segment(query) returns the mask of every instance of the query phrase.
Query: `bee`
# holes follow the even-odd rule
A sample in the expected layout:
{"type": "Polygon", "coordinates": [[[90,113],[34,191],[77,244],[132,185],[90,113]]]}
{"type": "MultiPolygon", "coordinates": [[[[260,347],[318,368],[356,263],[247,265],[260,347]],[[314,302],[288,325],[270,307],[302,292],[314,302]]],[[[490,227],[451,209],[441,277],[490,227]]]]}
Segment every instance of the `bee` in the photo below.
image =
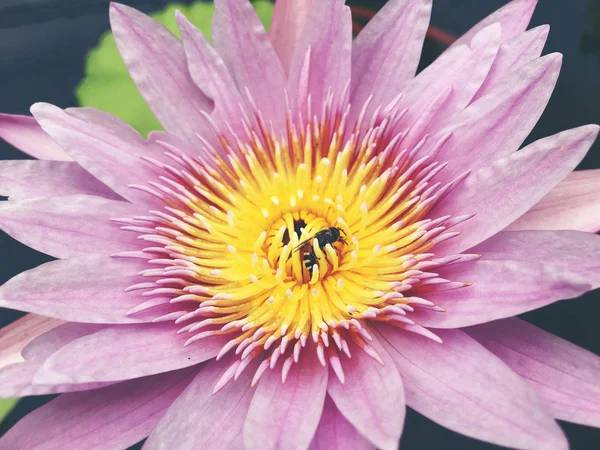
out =
{"type": "Polygon", "coordinates": [[[318,258],[313,250],[311,249],[310,251],[305,253],[303,257],[304,264],[309,273],[310,276],[312,277],[313,268],[317,263],[318,258]]]}
{"type": "Polygon", "coordinates": [[[348,244],[347,243],[341,234],[347,235],[342,228],[338,227],[331,227],[324,230],[319,231],[314,235],[303,241],[296,246],[293,251],[295,252],[312,243],[314,239],[317,239],[320,249],[323,250],[327,244],[332,244],[336,242],[340,242],[344,244],[348,244]]]}

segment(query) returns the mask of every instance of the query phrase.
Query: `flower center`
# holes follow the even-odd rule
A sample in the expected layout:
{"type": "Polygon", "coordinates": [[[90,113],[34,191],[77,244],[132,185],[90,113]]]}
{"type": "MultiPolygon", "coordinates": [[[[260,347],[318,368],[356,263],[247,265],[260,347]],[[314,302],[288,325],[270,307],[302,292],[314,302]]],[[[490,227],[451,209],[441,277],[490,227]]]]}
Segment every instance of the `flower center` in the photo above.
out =
{"type": "Polygon", "coordinates": [[[258,118],[244,124],[245,136],[217,131],[221,147],[219,151],[204,141],[203,157],[194,157],[163,143],[175,165],[153,162],[161,174],[159,183],[150,183],[153,188],[142,188],[164,201],[165,209],[128,222],[144,227],[125,227],[134,231],[145,231],[141,238],[158,245],[144,251],[157,256],[149,262],[158,266],[141,274],[156,281],[131,287],[147,290],[146,295],[164,298],[179,309],[158,320],[176,319],[191,336],[186,345],[207,338],[224,335],[231,337],[218,357],[232,351],[240,356],[229,375],[238,374],[256,357],[262,360],[254,381],[269,367],[274,368],[283,356],[283,377],[311,339],[323,366],[329,361],[341,380],[343,376],[338,352],[350,355],[352,347],[360,347],[379,362],[380,358],[370,346],[369,321],[383,322],[439,340],[435,335],[409,319],[415,308],[443,311],[425,298],[432,290],[459,288],[466,284],[443,279],[434,271],[442,266],[474,258],[473,254],[438,258],[432,250],[437,244],[458,234],[447,230],[469,217],[432,217],[432,210],[460,180],[432,182],[445,165],[420,156],[419,147],[403,148],[403,134],[395,130],[401,113],[390,108],[389,118],[374,117],[367,128],[359,121],[352,132],[346,129],[347,114],[333,113],[329,104],[321,119],[306,123],[288,118],[288,135],[274,135],[258,118]]]}

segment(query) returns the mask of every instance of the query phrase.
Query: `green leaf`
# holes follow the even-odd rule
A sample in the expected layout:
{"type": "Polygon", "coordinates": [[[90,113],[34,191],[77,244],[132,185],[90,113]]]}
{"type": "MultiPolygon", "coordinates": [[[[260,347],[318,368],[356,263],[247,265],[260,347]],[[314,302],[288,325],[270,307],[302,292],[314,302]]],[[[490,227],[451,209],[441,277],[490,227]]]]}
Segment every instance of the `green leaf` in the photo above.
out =
{"type": "Polygon", "coordinates": [[[7,399],[0,399],[0,424],[4,419],[12,410],[18,401],[20,399],[16,398],[11,398],[7,399]]]}
{"type": "MultiPolygon", "coordinates": [[[[112,34],[109,30],[101,38],[98,46],[92,49],[88,54],[85,69],[85,77],[75,89],[76,98],[81,106],[93,107],[115,115],[128,123],[145,136],[151,131],[163,129],[137,90],[127,71],[125,66],[120,57],[112,34]]],[[[191,5],[171,4],[163,10],[150,15],[156,20],[164,25],[179,37],[179,31],[176,26],[175,11],[178,9],[210,39],[210,23],[214,10],[214,4],[199,2],[191,5]]],[[[253,4],[267,31],[271,21],[273,10],[273,3],[266,1],[255,1],[253,4]]]]}

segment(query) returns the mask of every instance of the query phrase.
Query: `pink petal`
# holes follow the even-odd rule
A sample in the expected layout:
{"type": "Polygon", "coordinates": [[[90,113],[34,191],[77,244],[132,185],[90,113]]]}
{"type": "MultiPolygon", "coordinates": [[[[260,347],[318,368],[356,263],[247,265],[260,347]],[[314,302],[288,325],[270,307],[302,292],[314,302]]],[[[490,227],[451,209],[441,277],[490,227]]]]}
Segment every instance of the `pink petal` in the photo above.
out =
{"type": "Polygon", "coordinates": [[[550,54],[537,60],[512,73],[487,94],[470,105],[455,117],[452,124],[443,129],[429,140],[428,149],[435,145],[442,136],[452,135],[435,158],[439,161],[449,161],[448,167],[443,171],[446,178],[453,178],[468,169],[476,169],[517,150],[539,119],[553,91],[561,64],[561,54],[550,54]]]}
{"type": "Polygon", "coordinates": [[[283,66],[284,71],[288,73],[290,69],[296,45],[300,37],[306,23],[310,9],[314,6],[315,0],[278,0],[275,3],[270,30],[270,37],[273,47],[279,58],[283,66]]]}
{"type": "Polygon", "coordinates": [[[314,349],[307,348],[302,354],[299,362],[292,365],[285,383],[282,383],[282,376],[280,366],[268,371],[262,376],[252,399],[244,427],[244,442],[246,450],[264,450],[284,448],[292,450],[308,448],[318,426],[322,411],[326,393],[328,375],[328,371],[318,363],[314,349]]]}
{"type": "Polygon", "coordinates": [[[0,195],[8,196],[10,201],[41,197],[49,197],[78,194],[87,194],[114,200],[122,199],[109,188],[91,175],[74,162],[17,160],[13,161],[0,161],[0,195]]]}
{"type": "Polygon", "coordinates": [[[492,67],[485,81],[474,99],[478,99],[487,93],[503,79],[508,75],[540,57],[546,41],[549,31],[549,25],[542,25],[516,36],[502,44],[492,67]]]}
{"type": "Polygon", "coordinates": [[[231,125],[236,132],[243,133],[241,121],[241,109],[245,107],[246,101],[239,92],[232,75],[219,55],[210,45],[202,32],[192,24],[178,11],[176,15],[177,23],[181,32],[188,63],[189,71],[195,83],[214,100],[215,108],[211,117],[224,128],[227,124],[231,125]]]}
{"type": "Polygon", "coordinates": [[[29,414],[3,436],[0,440],[0,448],[126,448],[145,438],[151,431],[171,404],[185,388],[195,374],[194,370],[187,369],[156,376],[138,379],[99,389],[78,393],[65,394],[29,414]]]}
{"type": "Polygon", "coordinates": [[[482,29],[494,23],[499,23],[502,28],[502,41],[505,42],[525,31],[528,25],[538,0],[514,0],[485,18],[473,27],[452,45],[455,46],[468,43],[482,29]]]}
{"type": "MultiPolygon", "coordinates": [[[[125,292],[126,288],[139,282],[138,272],[147,268],[147,261],[137,259],[113,258],[106,255],[88,255],[49,262],[38,267],[19,274],[0,287],[0,306],[40,314],[65,320],[92,323],[127,323],[144,321],[138,314],[130,318],[125,314],[132,308],[146,301],[148,297],[142,297],[139,291],[125,292]]],[[[145,320],[152,320],[155,316],[150,316],[145,320]]]]}
{"type": "Polygon", "coordinates": [[[372,94],[372,107],[375,108],[390,101],[392,97],[402,92],[407,82],[414,77],[419,61],[422,47],[431,14],[431,0],[392,0],[387,2],[377,15],[371,20],[354,41],[352,51],[352,102],[359,110],[372,94]]]}
{"type": "Polygon", "coordinates": [[[600,427],[600,387],[598,383],[598,374],[600,374],[600,357],[592,353],[517,318],[511,318],[469,328],[465,331],[492,352],[526,380],[546,404],[547,408],[556,418],[595,427],[600,427]]]}
{"type": "Polygon", "coordinates": [[[378,329],[385,340],[382,342],[389,351],[401,374],[404,383],[408,405],[437,423],[462,434],[488,442],[513,448],[530,449],[568,449],[568,443],[560,428],[544,408],[543,404],[532,389],[516,374],[500,360],[469,336],[458,330],[435,330],[445,343],[439,344],[423,337],[381,325],[378,329]]]}
{"type": "Polygon", "coordinates": [[[108,326],[97,332],[73,341],[49,357],[34,377],[34,382],[40,384],[49,384],[107,382],[125,380],[185,368],[214,358],[228,340],[226,336],[217,336],[204,339],[190,346],[183,346],[188,337],[177,333],[179,326],[171,323],[108,326]]]}
{"type": "Polygon", "coordinates": [[[141,156],[156,157],[164,152],[153,144],[149,144],[132,128],[112,115],[88,108],[72,108],[64,110],[49,104],[37,103],[32,106],[31,110],[43,129],[57,141],[83,168],[127,200],[144,204],[159,204],[155,198],[143,192],[131,189],[128,185],[135,184],[145,185],[148,181],[156,178],[156,174],[147,164],[140,160],[141,156]]]}
{"type": "Polygon", "coordinates": [[[205,134],[208,129],[201,112],[212,110],[212,103],[194,83],[188,71],[187,62],[182,43],[165,27],[137,10],[121,4],[111,3],[110,12],[111,27],[121,56],[140,92],[157,118],[167,131],[185,137],[192,142],[197,142],[195,133],[205,134]]]}
{"type": "Polygon", "coordinates": [[[252,98],[267,121],[272,121],[275,125],[280,127],[284,126],[285,96],[286,78],[282,65],[256,12],[248,0],[215,0],[215,12],[212,22],[212,37],[214,46],[233,75],[241,92],[248,90],[252,98]]]}
{"type": "Polygon", "coordinates": [[[57,258],[66,258],[76,256],[82,256],[92,253],[109,253],[133,250],[140,250],[147,245],[138,239],[138,234],[121,230],[119,224],[111,222],[110,219],[137,215],[148,213],[146,208],[124,202],[86,195],[72,195],[59,197],[37,198],[0,204],[0,228],[12,237],[28,246],[57,258]]]}
{"type": "Polygon", "coordinates": [[[453,93],[451,87],[455,81],[461,78],[464,73],[463,68],[468,65],[473,56],[473,51],[466,45],[462,45],[445,52],[407,84],[399,103],[398,110],[408,109],[399,126],[399,132],[411,128],[406,144],[407,148],[416,145],[428,131],[430,122],[438,116],[438,111],[448,100],[453,93]],[[440,77],[441,72],[444,76],[440,77]]]}
{"type": "Polygon", "coordinates": [[[340,412],[331,398],[327,396],[324,403],[323,412],[317,430],[308,450],[375,450],[375,447],[368,442],[358,431],[354,426],[350,424],[340,412]]]}
{"type": "Polygon", "coordinates": [[[377,448],[393,450],[397,449],[403,426],[405,414],[405,403],[402,383],[394,362],[375,336],[370,344],[383,360],[384,365],[380,364],[361,349],[356,346],[351,350],[352,358],[343,360],[342,365],[345,376],[345,384],[341,383],[334,373],[330,373],[328,385],[328,392],[338,409],[351,424],[377,448]]]}
{"type": "Polygon", "coordinates": [[[25,153],[35,158],[45,160],[68,161],[72,158],[67,154],[55,143],[53,139],[44,132],[33,117],[17,115],[0,114],[0,137],[13,146],[25,153]]]}
{"type": "Polygon", "coordinates": [[[596,232],[600,230],[600,185],[600,169],[594,170],[575,171],[569,174],[559,185],[554,188],[526,213],[507,227],[508,230],[575,230],[591,232],[596,232]]]}
{"type": "Polygon", "coordinates": [[[308,20],[297,46],[290,71],[288,87],[292,102],[299,110],[304,112],[304,108],[310,94],[313,113],[319,114],[330,90],[335,96],[337,101],[341,101],[348,82],[351,78],[352,22],[350,9],[344,5],[344,0],[323,0],[315,3],[309,14],[308,20]]]}
{"type": "Polygon", "coordinates": [[[0,368],[15,363],[22,362],[23,358],[21,352],[27,344],[37,337],[63,323],[59,320],[33,314],[29,314],[0,329],[0,368]]]}
{"type": "Polygon", "coordinates": [[[475,35],[469,45],[471,52],[469,57],[456,73],[455,77],[450,79],[442,77],[446,83],[445,88],[452,87],[452,93],[438,110],[436,115],[427,128],[428,134],[433,134],[443,127],[453,123],[453,119],[470,103],[486,79],[495,60],[501,43],[501,26],[496,23],[484,28],[475,35]]]}
{"type": "Polygon", "coordinates": [[[583,158],[593,143],[598,133],[599,127],[595,125],[589,125],[570,130],[536,141],[522,150],[511,154],[473,172],[432,211],[433,216],[454,215],[476,213],[475,217],[452,229],[461,233],[458,238],[448,241],[435,249],[439,252],[459,253],[483,241],[501,230],[520,217],[572,171],[583,158]]]}
{"type": "Polygon", "coordinates": [[[57,326],[39,336],[24,348],[22,352],[24,358],[24,362],[8,366],[0,370],[0,397],[19,397],[27,395],[42,395],[85,390],[104,387],[107,383],[96,383],[47,385],[33,384],[33,378],[44,362],[55,352],[72,341],[86,335],[97,331],[103,327],[99,325],[81,324],[72,322],[57,326]]]}
{"type": "Polygon", "coordinates": [[[421,325],[442,328],[455,328],[482,323],[523,313],[546,305],[558,300],[575,297],[600,286],[600,236],[588,233],[569,231],[523,231],[519,232],[502,232],[472,250],[483,255],[481,260],[451,266],[439,271],[441,277],[458,281],[473,282],[472,286],[444,292],[422,293],[427,299],[446,309],[445,313],[415,311],[414,320],[421,325]]]}
{"type": "Polygon", "coordinates": [[[186,389],[171,406],[154,430],[144,446],[146,450],[171,448],[196,450],[201,449],[243,449],[243,426],[254,391],[250,386],[254,372],[249,367],[244,371],[238,380],[232,381],[217,393],[211,393],[214,387],[233,362],[232,357],[217,361],[212,361],[202,368],[186,389]]]}

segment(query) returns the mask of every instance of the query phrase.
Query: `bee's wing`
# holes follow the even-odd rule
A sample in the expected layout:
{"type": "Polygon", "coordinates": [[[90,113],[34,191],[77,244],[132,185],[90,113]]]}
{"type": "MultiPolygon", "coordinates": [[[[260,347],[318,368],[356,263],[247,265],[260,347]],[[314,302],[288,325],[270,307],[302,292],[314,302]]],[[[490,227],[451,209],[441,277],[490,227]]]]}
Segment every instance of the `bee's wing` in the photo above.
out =
{"type": "Polygon", "coordinates": [[[295,252],[299,250],[306,245],[311,243],[311,242],[314,238],[314,236],[305,240],[300,243],[295,247],[294,246],[293,252],[295,252]]]}

